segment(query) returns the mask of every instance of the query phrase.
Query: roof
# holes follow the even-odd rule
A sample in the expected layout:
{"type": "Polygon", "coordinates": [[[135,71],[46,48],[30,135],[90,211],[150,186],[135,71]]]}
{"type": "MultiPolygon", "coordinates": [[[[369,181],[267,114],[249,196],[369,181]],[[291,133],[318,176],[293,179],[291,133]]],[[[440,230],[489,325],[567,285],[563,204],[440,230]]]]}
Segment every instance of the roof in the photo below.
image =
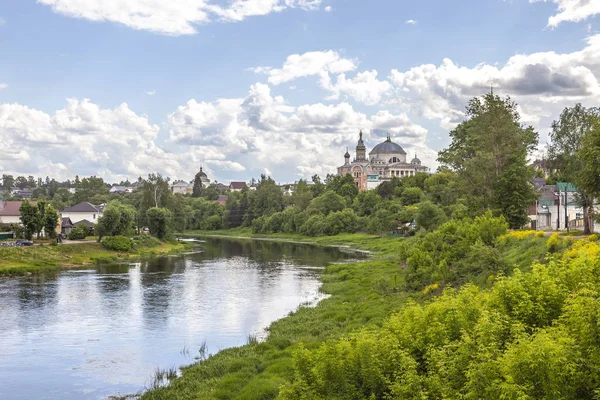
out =
{"type": "Polygon", "coordinates": [[[61,211],[64,212],[81,212],[94,213],[101,212],[99,208],[95,206],[88,202],[82,202],[73,206],[67,207],[66,207],[61,211]]]}
{"type": "Polygon", "coordinates": [[[392,142],[390,137],[388,137],[385,141],[377,145],[373,148],[369,154],[384,153],[393,153],[406,154],[406,153],[401,146],[393,142],[392,142]]]}
{"type": "Polygon", "coordinates": [[[557,185],[543,185],[539,190],[539,202],[540,206],[550,206],[554,205],[557,198],[555,194],[557,190],[557,185]]]}
{"type": "Polygon", "coordinates": [[[206,173],[203,172],[203,168],[201,167],[200,166],[200,170],[198,174],[196,175],[198,175],[199,173],[200,177],[204,177],[207,178],[207,177],[206,173]]]}
{"type": "Polygon", "coordinates": [[[81,225],[89,227],[95,227],[94,223],[91,222],[86,219],[79,221],[73,225],[76,226],[81,226],[81,225]]]}
{"type": "Polygon", "coordinates": [[[532,180],[535,190],[540,190],[545,184],[545,179],[543,178],[533,178],[532,180]]]}
{"type": "Polygon", "coordinates": [[[73,227],[74,225],[71,220],[70,217],[65,217],[67,218],[62,218],[62,222],[61,225],[63,228],[66,227],[73,227]]]}
{"type": "MultiPolygon", "coordinates": [[[[0,201],[0,217],[3,216],[20,216],[20,206],[21,208],[22,201],[0,201]]],[[[35,205],[38,203],[34,202],[30,202],[31,205],[35,205]]]]}
{"type": "Polygon", "coordinates": [[[231,182],[229,186],[229,188],[234,189],[240,189],[240,190],[247,186],[245,182],[231,182]]]}
{"type": "Polygon", "coordinates": [[[186,187],[188,186],[188,182],[181,180],[177,180],[179,181],[175,181],[171,186],[182,186],[186,187]]]}
{"type": "Polygon", "coordinates": [[[123,192],[127,190],[127,187],[125,186],[114,186],[109,190],[112,192],[118,191],[122,191],[123,192]]]}
{"type": "Polygon", "coordinates": [[[577,190],[575,186],[572,183],[568,182],[557,182],[556,186],[560,192],[564,192],[566,188],[567,193],[568,192],[576,192],[577,190]]]}
{"type": "Polygon", "coordinates": [[[228,196],[226,195],[219,195],[217,200],[212,201],[215,203],[218,203],[222,205],[225,205],[227,201],[228,196]]]}

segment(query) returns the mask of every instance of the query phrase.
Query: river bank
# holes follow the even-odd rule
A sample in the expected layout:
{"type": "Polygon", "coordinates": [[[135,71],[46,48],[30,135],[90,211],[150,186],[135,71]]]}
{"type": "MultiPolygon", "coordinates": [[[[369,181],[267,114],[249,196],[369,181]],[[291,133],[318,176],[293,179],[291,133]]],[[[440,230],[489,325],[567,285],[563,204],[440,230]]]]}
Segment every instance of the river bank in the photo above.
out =
{"type": "Polygon", "coordinates": [[[0,276],[23,275],[30,273],[57,271],[62,269],[83,267],[93,264],[111,262],[126,262],[138,260],[142,258],[181,252],[189,250],[192,244],[187,243],[163,242],[151,245],[140,245],[134,252],[126,253],[121,253],[104,248],[100,243],[88,241],[84,242],[56,245],[47,244],[25,247],[0,247],[0,276]]]}
{"type": "MultiPolygon", "coordinates": [[[[321,246],[339,246],[372,253],[368,259],[349,263],[329,265],[321,275],[322,291],[330,296],[315,307],[302,307],[268,327],[268,335],[262,343],[250,339],[246,345],[223,350],[181,370],[183,375],[171,382],[168,386],[151,390],[142,395],[143,400],[182,399],[276,399],[282,387],[289,387],[302,365],[297,364],[299,354],[318,349],[325,343],[334,343],[344,337],[351,337],[361,332],[376,331],[382,328],[392,315],[396,314],[411,304],[424,304],[441,294],[443,285],[421,286],[420,290],[411,290],[409,279],[414,281],[415,274],[406,263],[406,252],[423,238],[402,238],[360,234],[346,234],[329,237],[308,237],[292,234],[256,235],[248,229],[206,232],[200,231],[185,232],[188,237],[220,237],[305,243],[321,246]]],[[[548,251],[547,238],[538,236],[533,232],[522,232],[498,241],[491,239],[489,248],[508,272],[517,267],[528,272],[533,261],[543,261],[548,251]]],[[[450,232],[448,237],[432,237],[432,248],[428,250],[432,255],[439,252],[448,256],[458,251],[468,251],[482,245],[468,244],[477,236],[485,237],[487,230],[483,229],[475,236],[465,231],[459,234],[465,243],[457,242],[450,232]],[[451,246],[446,248],[445,240],[456,242],[451,246]]],[[[484,272],[454,282],[459,287],[467,278],[484,288],[493,284],[495,277],[484,272]]],[[[478,257],[473,253],[468,259],[477,264],[478,257]]]]}
{"type": "Polygon", "coordinates": [[[237,399],[276,398],[281,385],[291,380],[294,373],[293,354],[302,348],[316,348],[323,342],[363,328],[380,326],[387,317],[399,309],[413,295],[402,292],[403,270],[398,258],[399,249],[405,239],[362,234],[348,234],[331,237],[309,237],[287,234],[263,235],[253,235],[250,230],[238,229],[229,231],[207,232],[186,232],[186,236],[196,237],[207,236],[306,243],[321,246],[340,246],[355,250],[371,252],[371,257],[367,260],[328,266],[321,275],[322,291],[330,296],[315,307],[302,307],[270,325],[266,341],[258,342],[251,337],[245,346],[226,349],[206,358],[201,362],[183,368],[183,375],[168,386],[146,392],[141,399],[237,399]]]}

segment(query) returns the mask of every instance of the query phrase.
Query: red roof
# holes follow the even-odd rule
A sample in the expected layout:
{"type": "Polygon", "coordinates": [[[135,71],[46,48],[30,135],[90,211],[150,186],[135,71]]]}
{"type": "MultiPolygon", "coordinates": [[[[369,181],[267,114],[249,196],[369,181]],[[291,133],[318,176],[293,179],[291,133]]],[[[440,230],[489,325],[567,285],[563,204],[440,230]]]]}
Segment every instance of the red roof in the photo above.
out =
{"type": "MultiPolygon", "coordinates": [[[[23,201],[0,201],[0,216],[20,216],[20,212],[19,210],[21,206],[22,202],[23,201]]],[[[35,205],[38,203],[36,202],[30,202],[31,205],[35,205]]]]}
{"type": "Polygon", "coordinates": [[[244,188],[246,185],[246,183],[244,182],[231,182],[229,188],[230,186],[230,189],[240,190],[244,188]]]}

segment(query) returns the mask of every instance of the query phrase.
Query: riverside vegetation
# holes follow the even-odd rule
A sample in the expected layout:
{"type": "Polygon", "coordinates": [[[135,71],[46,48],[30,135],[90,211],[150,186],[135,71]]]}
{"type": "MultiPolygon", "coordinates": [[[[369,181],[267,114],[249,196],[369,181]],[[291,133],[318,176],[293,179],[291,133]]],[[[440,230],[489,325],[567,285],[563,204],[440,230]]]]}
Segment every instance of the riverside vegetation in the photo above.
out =
{"type": "MultiPolygon", "coordinates": [[[[450,133],[452,143],[438,156],[442,166],[434,175],[423,174],[384,183],[374,190],[358,193],[350,177],[328,176],[324,183],[314,176],[312,186],[300,181],[292,196],[284,196],[271,179],[262,177],[255,190],[230,194],[224,208],[209,204],[202,197],[190,200],[188,212],[174,215],[186,229],[219,230],[218,234],[300,240],[324,245],[339,244],[373,252],[368,261],[327,266],[321,277],[324,292],[332,295],[313,308],[302,307],[269,327],[267,339],[220,352],[183,369],[183,374],[167,386],[144,393],[142,399],[389,399],[462,398],[553,399],[598,398],[600,387],[597,371],[600,366],[598,317],[600,250],[596,235],[581,240],[520,230],[528,220],[526,210],[536,197],[529,182],[536,172],[526,164],[527,155],[537,146],[537,132],[520,124],[515,103],[491,94],[470,101],[466,120],[450,133]],[[418,230],[411,238],[383,237],[352,232],[384,232],[414,220],[418,230]]],[[[600,191],[588,177],[597,166],[590,147],[600,132],[594,110],[582,110],[584,124],[571,124],[568,113],[561,116],[565,124],[555,124],[553,134],[557,138],[577,130],[568,147],[557,142],[553,150],[554,161],[577,156],[587,167],[578,169],[556,168],[559,174],[547,179],[580,182],[582,207],[586,196],[596,199],[600,191]]]]}

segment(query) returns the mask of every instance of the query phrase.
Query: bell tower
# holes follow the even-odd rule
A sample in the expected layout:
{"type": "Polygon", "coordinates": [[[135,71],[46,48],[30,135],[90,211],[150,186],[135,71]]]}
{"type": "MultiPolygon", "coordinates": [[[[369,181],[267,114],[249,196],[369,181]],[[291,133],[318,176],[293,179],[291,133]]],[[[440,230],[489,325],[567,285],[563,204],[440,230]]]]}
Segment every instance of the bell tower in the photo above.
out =
{"type": "Polygon", "coordinates": [[[356,160],[359,161],[366,161],[366,149],[362,136],[363,135],[362,130],[361,130],[359,134],[359,139],[356,148],[356,160]]]}

